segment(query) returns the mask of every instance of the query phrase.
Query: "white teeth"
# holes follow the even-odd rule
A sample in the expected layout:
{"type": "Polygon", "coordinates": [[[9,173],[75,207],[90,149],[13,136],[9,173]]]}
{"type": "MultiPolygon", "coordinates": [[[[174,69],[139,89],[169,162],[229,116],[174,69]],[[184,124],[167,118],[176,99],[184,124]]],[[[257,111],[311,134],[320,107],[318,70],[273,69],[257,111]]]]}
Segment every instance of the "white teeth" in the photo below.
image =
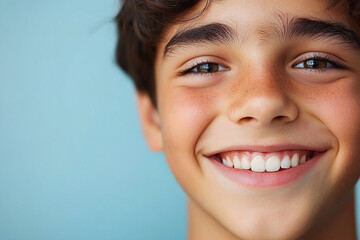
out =
{"type": "Polygon", "coordinates": [[[234,168],[241,169],[242,169],[242,167],[240,159],[239,160],[238,156],[235,156],[233,159],[234,168]]]}
{"type": "Polygon", "coordinates": [[[230,165],[229,165],[227,160],[224,158],[222,160],[223,165],[226,165],[224,166],[230,167],[230,165]]]}
{"type": "Polygon", "coordinates": [[[259,155],[255,156],[251,162],[251,170],[257,172],[264,172],[265,170],[265,162],[263,157],[259,155]]]}
{"type": "Polygon", "coordinates": [[[243,155],[241,159],[242,168],[245,169],[250,169],[251,167],[249,159],[246,155],[243,155]]]}
{"type": "Polygon", "coordinates": [[[272,156],[271,156],[267,159],[266,164],[266,171],[270,172],[274,172],[279,170],[280,168],[280,161],[279,157],[278,157],[274,155],[272,156]]]}
{"type": "Polygon", "coordinates": [[[286,169],[290,168],[291,165],[290,158],[289,156],[286,156],[282,159],[281,164],[281,168],[286,169]]]}
{"type": "Polygon", "coordinates": [[[302,155],[301,158],[299,153],[295,153],[290,159],[290,156],[285,154],[282,159],[276,154],[270,154],[266,160],[263,154],[259,153],[254,155],[252,159],[246,154],[241,154],[239,159],[239,156],[234,154],[233,159],[229,155],[221,159],[222,163],[226,166],[231,168],[242,169],[246,169],[246,170],[250,169],[255,172],[264,172],[265,170],[268,172],[274,172],[279,171],[280,168],[287,169],[291,167],[295,167],[306,162],[307,158],[307,155],[302,155]]]}
{"type": "Polygon", "coordinates": [[[295,167],[299,165],[299,155],[297,152],[296,155],[295,153],[291,159],[291,167],[295,167]]]}
{"type": "Polygon", "coordinates": [[[300,159],[300,164],[307,162],[306,161],[306,155],[303,155],[300,159]]]}
{"type": "Polygon", "coordinates": [[[229,156],[226,157],[227,166],[229,167],[233,167],[233,163],[229,156]]]}

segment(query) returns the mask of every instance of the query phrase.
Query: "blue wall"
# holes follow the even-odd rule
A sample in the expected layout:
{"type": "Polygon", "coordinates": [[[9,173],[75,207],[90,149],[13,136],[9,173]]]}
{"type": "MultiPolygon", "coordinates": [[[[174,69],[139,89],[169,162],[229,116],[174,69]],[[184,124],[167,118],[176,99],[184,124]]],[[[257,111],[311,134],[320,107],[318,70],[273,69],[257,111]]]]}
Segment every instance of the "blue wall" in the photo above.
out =
{"type": "Polygon", "coordinates": [[[116,38],[115,26],[111,19],[119,8],[118,0],[78,1],[38,0],[0,0],[0,240],[101,239],[185,239],[186,217],[185,196],[173,178],[162,155],[150,152],[145,145],[138,122],[133,88],[130,82],[114,64],[114,50],[116,38]]]}
{"type": "Polygon", "coordinates": [[[0,0],[0,240],[99,239],[185,239],[186,217],[185,195],[173,179],[162,154],[154,154],[148,150],[142,137],[136,113],[133,88],[130,82],[114,64],[114,50],[116,38],[115,25],[111,20],[119,8],[118,0],[77,1],[39,0],[0,0]]]}

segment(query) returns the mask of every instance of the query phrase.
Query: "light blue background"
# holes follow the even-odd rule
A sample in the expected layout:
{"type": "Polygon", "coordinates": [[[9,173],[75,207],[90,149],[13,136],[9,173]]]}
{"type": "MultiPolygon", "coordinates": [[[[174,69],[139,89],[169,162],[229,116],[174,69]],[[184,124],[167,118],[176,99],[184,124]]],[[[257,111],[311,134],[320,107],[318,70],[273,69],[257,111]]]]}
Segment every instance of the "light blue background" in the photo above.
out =
{"type": "Polygon", "coordinates": [[[154,154],[147,149],[140,130],[135,105],[134,90],[130,82],[114,64],[114,50],[116,38],[115,25],[112,20],[120,6],[117,0],[78,1],[62,0],[0,0],[0,240],[103,239],[186,239],[186,215],[185,196],[170,173],[162,154],[154,154]]]}
{"type": "Polygon", "coordinates": [[[103,239],[185,239],[186,217],[185,196],[171,175],[162,154],[154,154],[148,150],[141,134],[135,104],[134,90],[131,84],[114,63],[114,50],[116,38],[115,25],[112,20],[120,6],[117,0],[78,1],[62,0],[0,0],[0,240],[103,239]]]}

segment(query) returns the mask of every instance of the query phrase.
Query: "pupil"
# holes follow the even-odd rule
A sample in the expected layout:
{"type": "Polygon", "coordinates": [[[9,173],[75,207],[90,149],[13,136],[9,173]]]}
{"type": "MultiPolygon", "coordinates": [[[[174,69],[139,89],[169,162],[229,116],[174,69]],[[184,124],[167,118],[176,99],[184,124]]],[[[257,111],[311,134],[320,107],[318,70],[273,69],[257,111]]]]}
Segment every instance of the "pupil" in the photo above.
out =
{"type": "Polygon", "coordinates": [[[218,69],[217,65],[212,64],[208,63],[207,64],[203,64],[199,66],[199,72],[204,73],[208,73],[217,71],[218,69]]]}
{"type": "Polygon", "coordinates": [[[326,61],[314,59],[310,59],[312,60],[307,60],[305,63],[306,67],[309,68],[325,68],[327,65],[326,61]]]}

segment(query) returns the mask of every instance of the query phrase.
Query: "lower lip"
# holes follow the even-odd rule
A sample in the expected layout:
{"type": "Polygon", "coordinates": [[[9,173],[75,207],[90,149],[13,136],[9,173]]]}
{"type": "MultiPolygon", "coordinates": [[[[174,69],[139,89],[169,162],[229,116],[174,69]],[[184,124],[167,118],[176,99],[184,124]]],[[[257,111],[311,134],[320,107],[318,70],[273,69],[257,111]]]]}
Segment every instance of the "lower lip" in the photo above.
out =
{"type": "Polygon", "coordinates": [[[210,159],[218,171],[226,177],[231,180],[242,185],[253,188],[259,188],[274,187],[283,186],[295,182],[303,176],[313,168],[317,164],[324,154],[322,153],[317,155],[305,162],[295,167],[291,167],[288,169],[283,169],[279,171],[275,172],[254,172],[250,170],[245,170],[227,167],[221,163],[216,159],[210,159]]]}

